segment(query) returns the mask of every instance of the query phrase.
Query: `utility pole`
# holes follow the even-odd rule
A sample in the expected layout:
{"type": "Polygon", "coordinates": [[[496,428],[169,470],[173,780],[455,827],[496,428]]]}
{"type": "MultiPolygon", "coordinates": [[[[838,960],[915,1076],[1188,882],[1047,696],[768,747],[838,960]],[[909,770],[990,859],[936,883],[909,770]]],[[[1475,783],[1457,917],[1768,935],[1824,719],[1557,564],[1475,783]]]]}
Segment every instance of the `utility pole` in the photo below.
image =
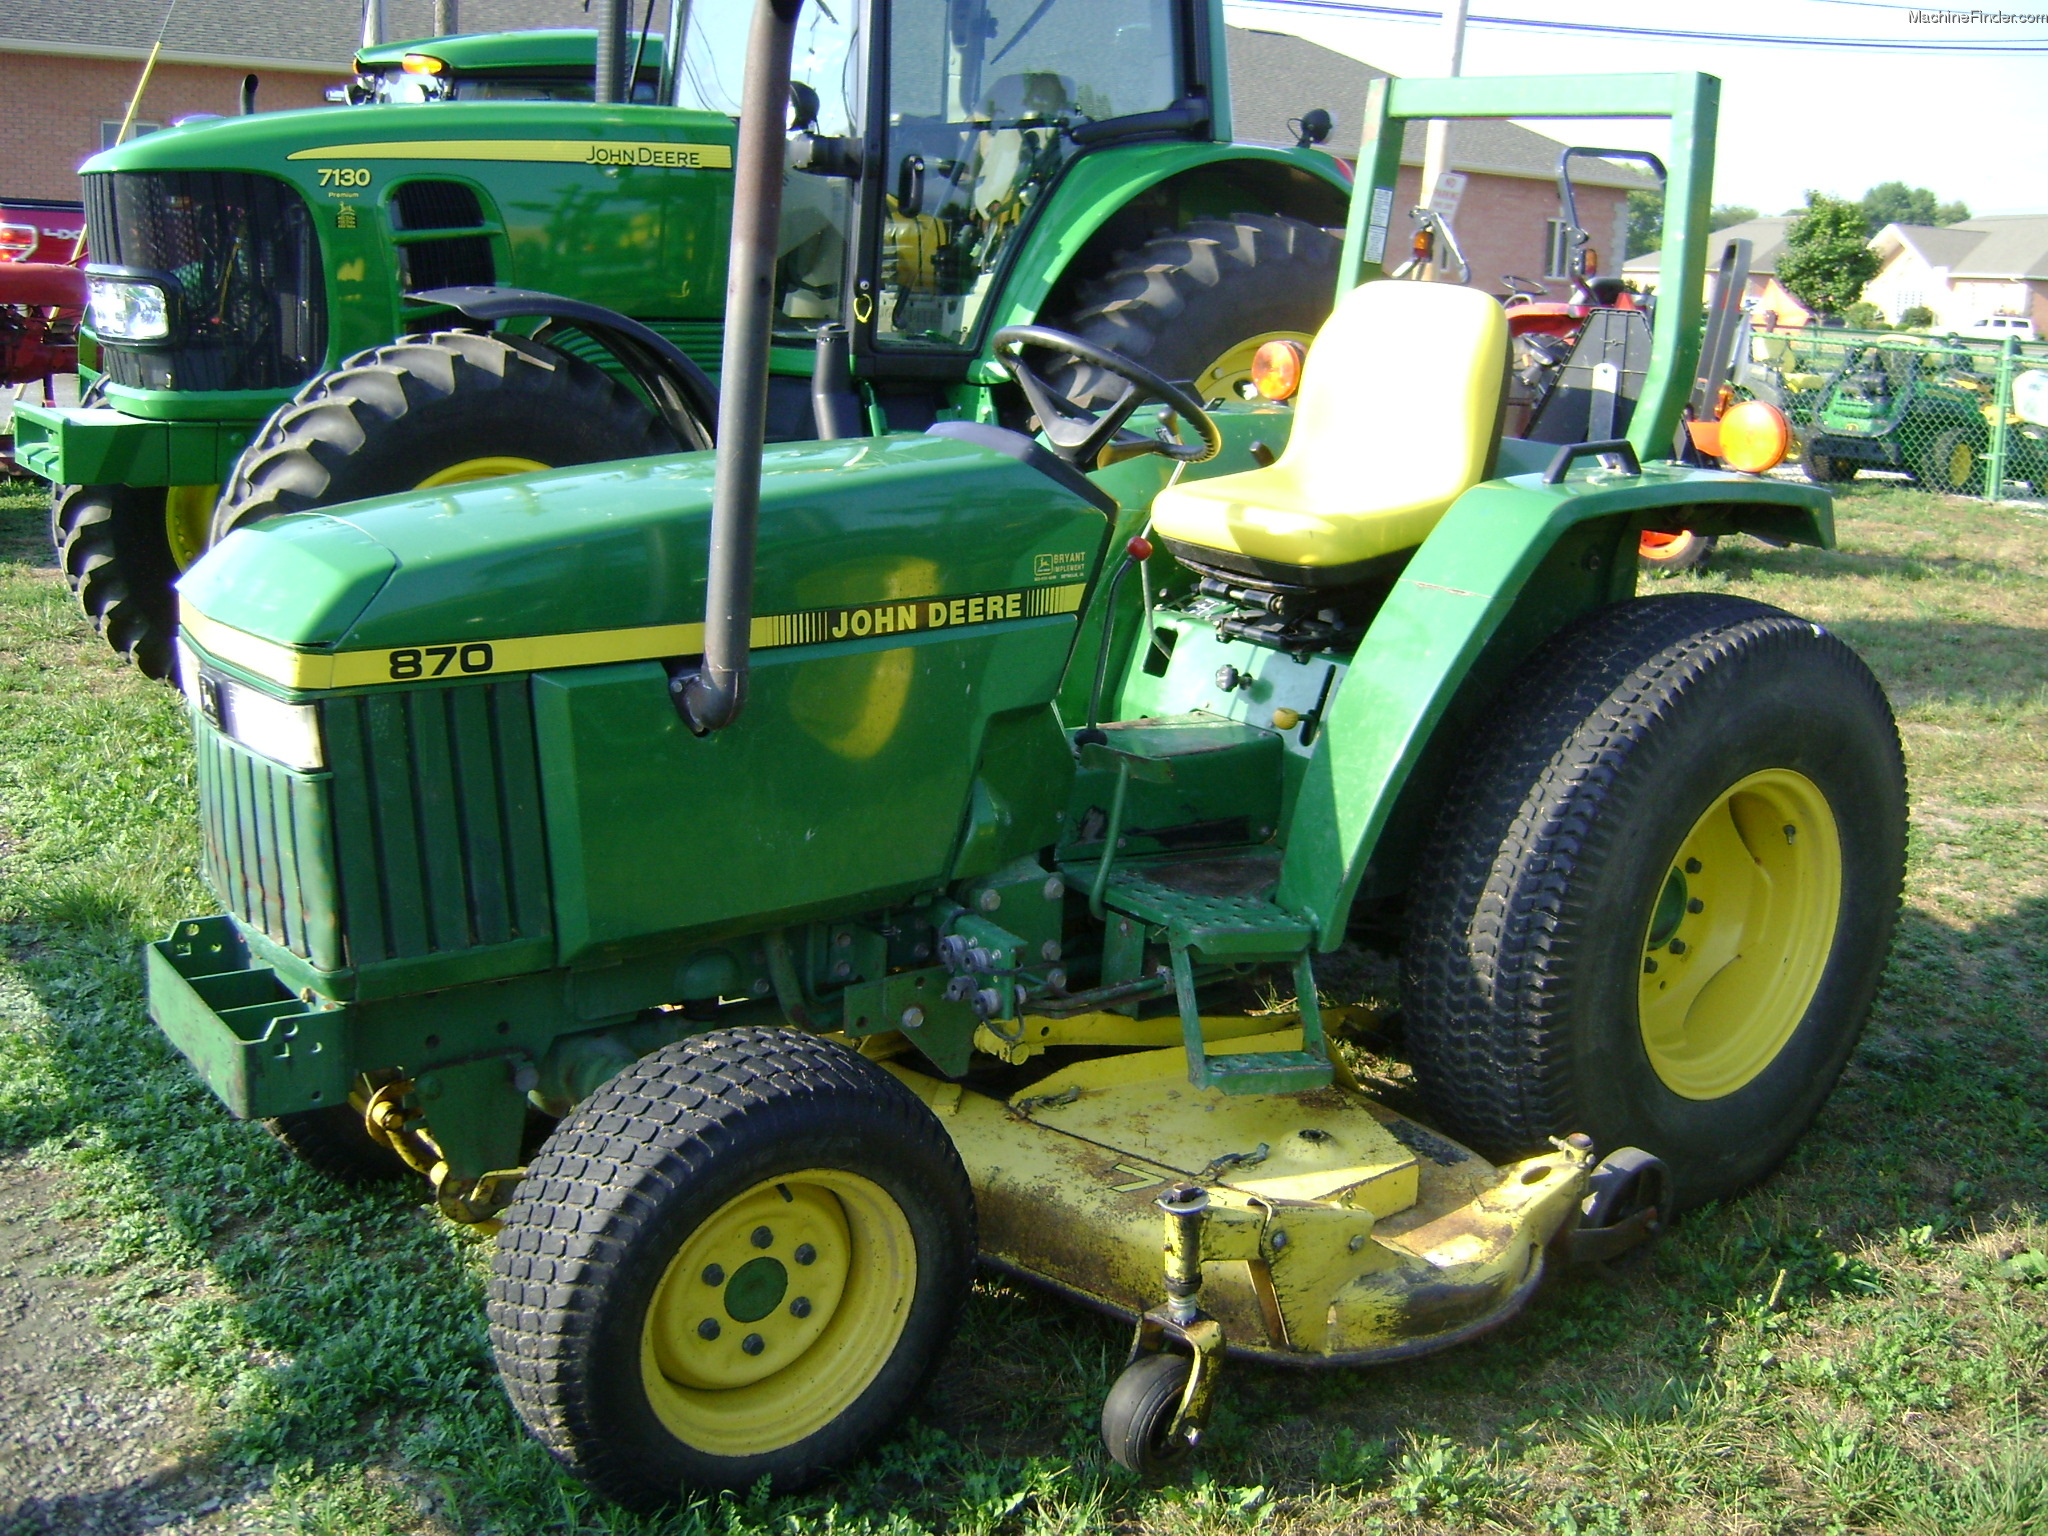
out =
{"type": "Polygon", "coordinates": [[[459,30],[458,11],[458,0],[433,0],[433,30],[435,35],[442,36],[454,34],[459,30]]]}
{"type": "Polygon", "coordinates": [[[363,0],[361,45],[366,48],[381,44],[385,39],[385,0],[363,0]]]}
{"type": "MultiPolygon", "coordinates": [[[[1417,201],[1422,206],[1431,205],[1439,179],[1449,164],[1449,136],[1451,124],[1447,120],[1431,119],[1426,126],[1424,155],[1417,201]]],[[[1449,78],[1462,75],[1462,55],[1468,7],[1467,0],[1444,0],[1443,27],[1446,66],[1444,72],[1449,78]]]]}

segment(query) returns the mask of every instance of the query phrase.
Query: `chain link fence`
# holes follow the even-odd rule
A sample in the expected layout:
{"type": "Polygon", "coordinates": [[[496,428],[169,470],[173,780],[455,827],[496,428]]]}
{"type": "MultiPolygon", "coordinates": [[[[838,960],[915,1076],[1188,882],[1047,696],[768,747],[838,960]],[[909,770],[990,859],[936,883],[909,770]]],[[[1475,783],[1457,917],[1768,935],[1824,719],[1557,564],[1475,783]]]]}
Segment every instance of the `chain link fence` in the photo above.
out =
{"type": "Polygon", "coordinates": [[[1921,334],[1808,327],[1794,330],[1751,330],[1737,357],[1736,390],[1781,405],[1793,427],[1795,456],[1813,481],[1835,484],[1865,473],[1906,476],[1931,492],[2048,503],[2048,344],[1921,334]]]}

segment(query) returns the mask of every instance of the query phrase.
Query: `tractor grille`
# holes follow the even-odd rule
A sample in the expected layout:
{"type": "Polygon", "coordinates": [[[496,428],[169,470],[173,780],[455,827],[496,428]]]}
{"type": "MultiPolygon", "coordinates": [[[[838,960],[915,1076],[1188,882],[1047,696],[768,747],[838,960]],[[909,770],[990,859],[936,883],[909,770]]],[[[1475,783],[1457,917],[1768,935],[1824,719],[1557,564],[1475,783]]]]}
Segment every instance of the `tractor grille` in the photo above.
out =
{"type": "Polygon", "coordinates": [[[467,235],[411,243],[398,247],[401,290],[407,293],[457,286],[494,284],[495,268],[491,238],[487,235],[467,235]]]}
{"type": "Polygon", "coordinates": [[[551,923],[531,706],[523,681],[331,699],[319,706],[330,773],[300,774],[257,756],[202,725],[199,735],[199,785],[207,874],[215,890],[237,919],[325,971],[463,952],[549,936],[551,923]]]}
{"type": "Polygon", "coordinates": [[[321,707],[322,732],[332,772],[336,857],[350,959],[357,966],[546,937],[552,930],[529,688],[523,681],[411,690],[328,700],[321,707]]]}
{"type": "Polygon", "coordinates": [[[172,279],[178,291],[176,329],[167,343],[155,346],[109,345],[102,350],[111,381],[139,388],[186,391],[275,389],[294,386],[317,371],[326,354],[325,299],[320,258],[309,211],[298,193],[283,181],[244,172],[103,172],[83,177],[90,249],[96,262],[150,271],[172,279]]]}

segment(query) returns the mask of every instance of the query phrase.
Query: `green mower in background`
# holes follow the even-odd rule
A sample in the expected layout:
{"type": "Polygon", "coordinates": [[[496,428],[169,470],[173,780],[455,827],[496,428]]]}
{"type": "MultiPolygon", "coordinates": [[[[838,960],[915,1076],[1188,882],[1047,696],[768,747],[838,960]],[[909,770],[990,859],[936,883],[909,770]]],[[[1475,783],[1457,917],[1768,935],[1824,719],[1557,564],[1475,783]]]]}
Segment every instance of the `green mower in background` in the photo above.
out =
{"type": "Polygon", "coordinates": [[[1132,1321],[1134,1346],[1101,1414],[1108,1455],[1151,1473],[1197,1446],[1226,1360],[1356,1367],[1449,1348],[1515,1316],[1557,1265],[1611,1259],[1776,1169],[1820,1108],[1856,1041],[1890,944],[1903,875],[1906,785],[1890,708],[1856,654],[1813,622],[1727,595],[1634,596],[1639,536],[1687,529],[1829,545],[1825,491],[1669,459],[1701,344],[1690,305],[1658,308],[1646,367],[1608,380],[1633,394],[1627,437],[1552,444],[1501,435],[1508,327],[1497,302],[1459,286],[1381,281],[1403,129],[1425,118],[1669,118],[1665,292],[1700,288],[1719,86],[1705,75],[1375,81],[1332,313],[1311,346],[1294,405],[1220,403],[1090,339],[1038,324],[1001,326],[988,343],[1041,430],[956,413],[924,429],[771,446],[784,98],[800,0],[761,0],[747,54],[716,448],[448,485],[236,527],[181,579],[180,674],[193,706],[206,869],[226,912],[192,918],[146,952],[150,1012],[235,1115],[264,1118],[310,1164],[344,1178],[415,1168],[448,1218],[495,1227],[490,1335],[512,1404],[561,1464],[611,1499],[649,1508],[694,1489],[804,1486],[861,1454],[906,1415],[957,1324],[976,1259],[1132,1321]],[[1429,1123],[1359,1085],[1382,1015],[1319,998],[1318,964],[1349,942],[1399,953],[1403,1034],[1429,1123]]]}
{"type": "MultiPolygon", "coordinates": [[[[628,0],[614,0],[598,33],[436,39],[365,52],[350,97],[377,105],[215,120],[148,136],[91,159],[82,173],[93,262],[86,403],[17,411],[17,458],[53,485],[53,542],[82,606],[111,644],[155,676],[170,669],[175,575],[228,530],[259,517],[512,472],[709,446],[714,427],[744,12],[676,4],[664,39],[644,38],[629,88],[628,0]]],[[[1075,331],[1218,399],[1242,388],[1257,344],[1314,333],[1333,291],[1347,181],[1339,162],[1310,144],[1273,148],[1232,143],[1220,0],[904,0],[807,11],[788,103],[783,219],[775,234],[771,441],[921,430],[941,418],[1024,423],[1024,405],[992,357],[994,330],[1034,319],[1075,331]]],[[[1100,395],[1107,375],[1075,365],[1071,383],[1100,395]]]]}

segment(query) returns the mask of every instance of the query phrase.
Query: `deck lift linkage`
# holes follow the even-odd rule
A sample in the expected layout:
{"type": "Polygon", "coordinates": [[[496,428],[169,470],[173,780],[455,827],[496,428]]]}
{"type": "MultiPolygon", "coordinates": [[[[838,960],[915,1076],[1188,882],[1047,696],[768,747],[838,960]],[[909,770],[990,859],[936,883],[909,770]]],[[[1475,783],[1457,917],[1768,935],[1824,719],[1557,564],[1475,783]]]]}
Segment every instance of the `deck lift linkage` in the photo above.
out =
{"type": "Polygon", "coordinates": [[[1669,118],[1667,295],[1700,290],[1717,84],[1705,75],[1375,81],[1335,312],[1316,338],[1295,405],[1203,405],[1180,386],[1076,338],[1028,326],[996,343],[1038,414],[1036,437],[986,422],[762,449],[767,281],[784,149],[778,121],[798,0],[762,0],[749,49],[718,448],[394,496],[237,530],[182,579],[182,678],[192,700],[208,873],[229,913],[187,921],[147,952],[151,1013],[237,1115],[268,1118],[312,1162],[344,1171],[398,1156],[429,1175],[448,1216],[498,1224],[489,1309],[500,1374],[523,1420],[563,1464],[612,1499],[651,1507],[692,1488],[804,1485],[857,1456],[906,1414],[958,1320],[975,1258],[1136,1322],[1133,1358],[1104,1405],[1109,1453],[1149,1471],[1197,1442],[1224,1360],[1355,1366],[1442,1350],[1513,1317],[1558,1259],[1608,1256],[1773,1170],[1820,1107],[1857,1036],[1888,947],[1903,869],[1904,771],[1887,702],[1855,654],[1816,624],[1734,597],[1632,595],[1639,533],[1683,526],[1829,544],[1824,491],[1667,459],[1700,345],[1688,305],[1664,303],[1626,438],[1553,446],[1498,435],[1508,335],[1501,305],[1466,288],[1379,280],[1403,126],[1431,116],[1669,118]],[[1319,1000],[1316,963],[1350,941],[1401,949],[1404,1038],[1431,1124],[1360,1089],[1353,1040],[1373,1022],[1319,1000]],[[1128,387],[1104,412],[1065,401],[1045,376],[1061,356],[1113,371],[1128,387]],[[534,1108],[560,1118],[537,1148],[521,1142],[534,1108]],[[1247,1005],[1260,977],[1289,1005],[1247,1005]]]}

